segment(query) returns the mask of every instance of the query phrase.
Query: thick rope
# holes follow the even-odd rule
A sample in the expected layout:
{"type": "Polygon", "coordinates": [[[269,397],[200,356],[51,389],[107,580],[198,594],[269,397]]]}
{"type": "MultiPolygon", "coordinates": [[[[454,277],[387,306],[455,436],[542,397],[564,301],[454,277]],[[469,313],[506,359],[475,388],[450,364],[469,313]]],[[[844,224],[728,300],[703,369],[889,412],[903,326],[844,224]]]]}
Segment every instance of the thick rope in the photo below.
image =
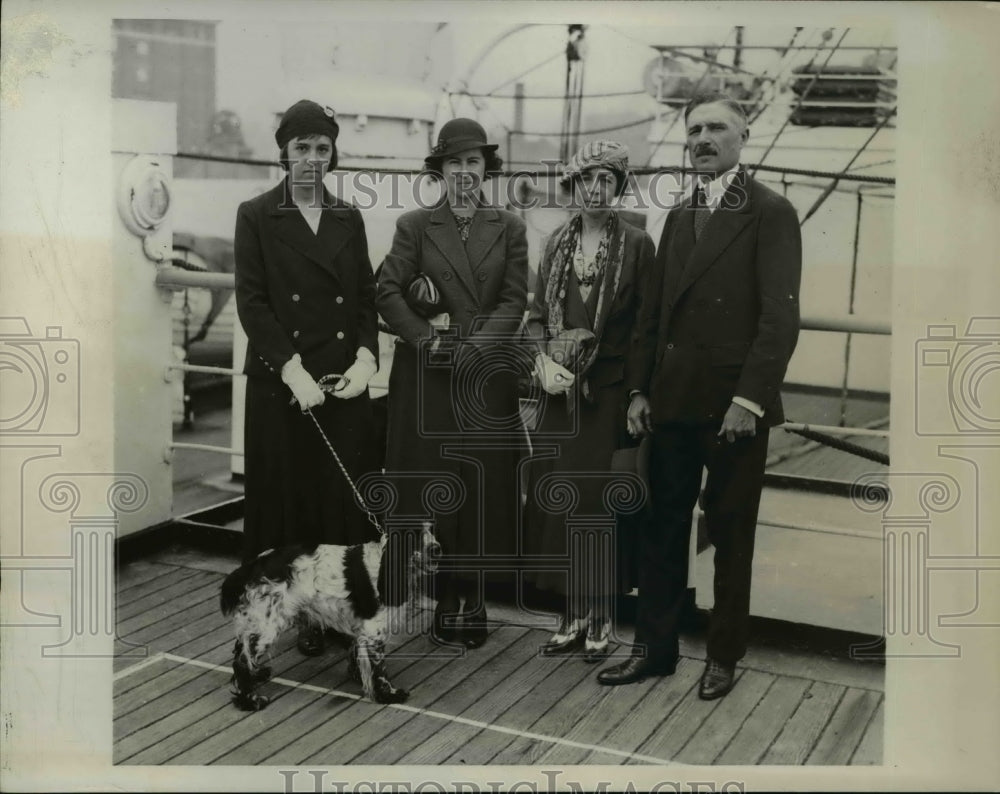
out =
{"type": "Polygon", "coordinates": [[[821,444],[888,466],[890,462],[889,455],[819,432],[813,430],[784,428],[786,432],[794,433],[821,444]]]}

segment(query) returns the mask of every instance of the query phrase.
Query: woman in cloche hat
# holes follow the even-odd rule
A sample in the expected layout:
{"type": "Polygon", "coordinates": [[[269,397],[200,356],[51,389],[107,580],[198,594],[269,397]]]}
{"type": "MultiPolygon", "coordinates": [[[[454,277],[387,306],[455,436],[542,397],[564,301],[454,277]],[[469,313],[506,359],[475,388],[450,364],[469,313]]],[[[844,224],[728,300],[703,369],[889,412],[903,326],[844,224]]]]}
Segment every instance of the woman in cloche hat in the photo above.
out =
{"type": "Polygon", "coordinates": [[[399,513],[415,515],[434,510],[435,532],[445,556],[435,584],[437,601],[433,633],[438,640],[476,649],[487,639],[486,613],[481,572],[474,570],[447,570],[447,556],[514,555],[519,504],[517,482],[518,444],[521,437],[517,389],[517,333],[526,305],[527,247],[524,222],[512,213],[488,206],[479,187],[503,165],[480,124],[470,119],[458,118],[445,123],[425,164],[428,171],[444,183],[445,198],[438,206],[410,211],[398,219],[392,246],[379,272],[377,307],[384,320],[398,337],[389,384],[387,474],[398,474],[399,513]],[[453,499],[449,505],[435,503],[430,486],[435,477],[451,486],[453,499]]]}
{"type": "Polygon", "coordinates": [[[546,395],[541,425],[532,438],[559,445],[557,457],[543,456],[530,464],[524,527],[527,554],[572,558],[577,571],[539,571],[531,580],[538,589],[556,594],[564,604],[562,624],[543,649],[552,654],[583,648],[586,662],[599,662],[608,652],[612,627],[611,608],[617,591],[626,585],[612,561],[626,557],[617,533],[571,539],[565,516],[539,505],[546,474],[574,482],[580,499],[573,511],[579,515],[605,515],[605,492],[612,478],[614,452],[630,444],[626,431],[624,364],[637,314],[639,287],[643,273],[652,266],[654,247],[649,235],[625,222],[612,207],[628,184],[628,151],[624,145],[607,139],[585,144],[565,166],[561,182],[571,190],[575,210],[568,221],[553,233],[544,246],[526,331],[537,343],[534,374],[546,395]],[[570,552],[575,548],[586,552],[576,559],[570,552]]]}
{"type": "MultiPolygon", "coordinates": [[[[377,368],[378,349],[374,275],[369,258],[364,223],[358,210],[326,191],[324,174],[336,167],[338,126],[333,109],[302,99],[285,112],[275,134],[285,178],[271,190],[239,206],[235,231],[235,291],[239,318],[248,339],[246,359],[244,562],[265,550],[291,544],[313,547],[320,543],[353,544],[377,538],[313,421],[315,417],[354,480],[377,468],[375,435],[367,384],[377,368]]],[[[298,646],[303,653],[316,654],[323,651],[323,634],[319,626],[300,626],[298,646]]]]}

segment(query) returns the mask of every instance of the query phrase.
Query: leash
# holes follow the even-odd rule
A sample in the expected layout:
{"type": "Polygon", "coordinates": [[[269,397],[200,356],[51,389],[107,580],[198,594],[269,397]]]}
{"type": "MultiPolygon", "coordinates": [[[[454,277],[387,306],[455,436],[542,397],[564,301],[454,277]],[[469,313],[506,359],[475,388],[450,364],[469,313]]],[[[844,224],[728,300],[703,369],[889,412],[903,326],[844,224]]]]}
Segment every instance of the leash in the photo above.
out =
{"type": "MultiPolygon", "coordinates": [[[[376,529],[384,540],[386,533],[378,519],[366,503],[332,444],[310,408],[303,411],[310,417],[350,487],[357,501],[365,512],[369,521],[376,529]]],[[[339,374],[329,374],[320,378],[317,383],[324,392],[332,393],[336,386],[328,384],[331,380],[338,383],[343,380],[350,380],[339,374]]]]}

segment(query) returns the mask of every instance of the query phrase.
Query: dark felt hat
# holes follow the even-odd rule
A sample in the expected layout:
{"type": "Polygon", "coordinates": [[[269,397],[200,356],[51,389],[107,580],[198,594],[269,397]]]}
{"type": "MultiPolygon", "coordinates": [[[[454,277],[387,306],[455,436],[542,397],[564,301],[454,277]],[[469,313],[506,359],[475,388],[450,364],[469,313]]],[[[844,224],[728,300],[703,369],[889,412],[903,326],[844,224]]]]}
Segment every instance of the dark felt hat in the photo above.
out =
{"type": "Polygon", "coordinates": [[[328,106],[324,107],[315,102],[303,99],[292,105],[283,115],[275,134],[275,138],[279,148],[283,149],[291,139],[311,135],[328,135],[335,145],[339,131],[339,127],[336,121],[333,109],[328,106]]]}
{"type": "Polygon", "coordinates": [[[443,125],[439,133],[437,143],[425,159],[425,165],[432,169],[438,169],[443,158],[454,154],[472,149],[479,148],[485,151],[494,152],[498,149],[498,144],[489,144],[484,128],[476,121],[466,118],[457,118],[449,121],[443,125]]]}

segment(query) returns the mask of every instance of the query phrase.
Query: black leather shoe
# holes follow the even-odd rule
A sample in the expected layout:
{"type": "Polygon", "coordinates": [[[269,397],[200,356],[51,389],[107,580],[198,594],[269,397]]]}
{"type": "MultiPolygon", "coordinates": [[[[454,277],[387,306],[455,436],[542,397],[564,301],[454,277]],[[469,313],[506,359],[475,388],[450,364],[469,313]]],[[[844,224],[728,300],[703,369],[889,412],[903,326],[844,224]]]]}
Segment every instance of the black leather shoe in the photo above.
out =
{"type": "Polygon", "coordinates": [[[725,665],[709,658],[700,682],[698,694],[702,700],[711,700],[719,698],[725,695],[733,688],[735,681],[735,665],[725,665]]]}
{"type": "Polygon", "coordinates": [[[299,627],[297,642],[297,648],[303,654],[309,656],[316,656],[320,655],[324,652],[325,648],[324,632],[322,627],[316,624],[310,624],[299,627]]]}
{"type": "Polygon", "coordinates": [[[435,608],[431,630],[431,636],[440,643],[456,645],[460,643],[459,628],[456,621],[460,610],[458,600],[446,597],[438,600],[435,608]]]}
{"type": "Polygon", "coordinates": [[[542,648],[542,655],[551,655],[563,653],[579,645],[587,633],[589,619],[589,615],[579,618],[573,618],[563,617],[560,627],[545,644],[542,648]]]}
{"type": "Polygon", "coordinates": [[[623,685],[639,682],[650,676],[666,676],[675,674],[676,662],[670,663],[657,663],[647,658],[638,656],[630,656],[626,661],[618,665],[600,671],[597,677],[598,683],[605,685],[623,685]]]}
{"type": "Polygon", "coordinates": [[[471,610],[463,611],[459,638],[462,644],[468,649],[477,649],[487,641],[488,634],[486,605],[482,604],[471,610]]]}

